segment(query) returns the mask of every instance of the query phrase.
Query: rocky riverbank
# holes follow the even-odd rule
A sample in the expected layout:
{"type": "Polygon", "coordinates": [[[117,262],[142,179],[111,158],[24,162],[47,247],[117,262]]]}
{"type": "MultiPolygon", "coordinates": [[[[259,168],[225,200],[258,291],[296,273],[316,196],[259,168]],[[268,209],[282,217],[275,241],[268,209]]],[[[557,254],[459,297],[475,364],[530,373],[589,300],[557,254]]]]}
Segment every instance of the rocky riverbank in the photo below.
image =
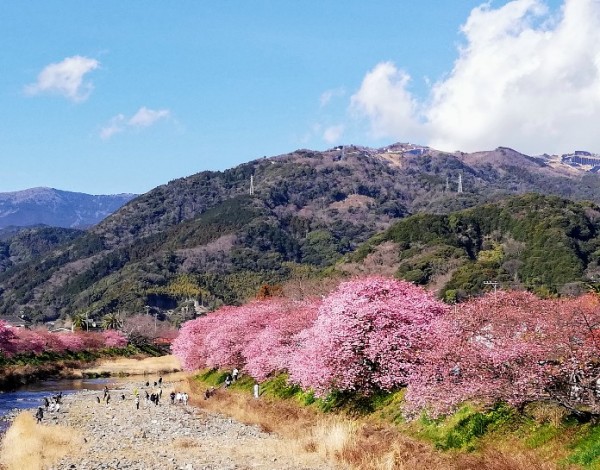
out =
{"type": "Polygon", "coordinates": [[[306,452],[295,443],[261,431],[258,427],[241,424],[221,415],[204,411],[190,405],[170,404],[169,391],[183,389],[186,385],[185,381],[163,384],[162,398],[158,406],[145,400],[145,391],[154,388],[145,386],[145,379],[141,378],[110,390],[110,403],[103,402],[103,392],[85,391],[64,397],[60,412],[47,412],[42,423],[49,426],[59,425],[77,429],[79,433],[79,441],[70,455],[52,466],[52,470],[66,470],[119,469],[140,470],[163,469],[167,470],[284,469],[326,469],[331,467],[315,454],[306,452]],[[136,410],[135,393],[136,388],[140,395],[140,407],[136,410]]]}

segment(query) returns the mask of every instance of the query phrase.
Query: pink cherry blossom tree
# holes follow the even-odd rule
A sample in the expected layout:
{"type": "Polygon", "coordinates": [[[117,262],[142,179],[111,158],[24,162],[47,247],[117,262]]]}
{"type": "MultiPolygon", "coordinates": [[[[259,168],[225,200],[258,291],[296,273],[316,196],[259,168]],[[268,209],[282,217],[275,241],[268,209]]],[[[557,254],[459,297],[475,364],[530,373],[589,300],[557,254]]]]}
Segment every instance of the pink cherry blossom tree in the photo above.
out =
{"type": "Polygon", "coordinates": [[[293,338],[297,333],[314,322],[319,304],[315,301],[299,301],[295,302],[280,298],[268,298],[260,301],[254,301],[239,307],[224,307],[203,317],[184,323],[178,336],[172,344],[172,352],[178,356],[186,369],[193,370],[208,367],[214,368],[233,367],[242,368],[258,380],[262,380],[272,372],[287,369],[291,351],[295,345],[293,338]]]}
{"type": "Polygon", "coordinates": [[[86,346],[83,337],[77,332],[73,333],[59,333],[58,335],[66,350],[73,352],[76,352],[84,350],[86,346]]]}
{"type": "Polygon", "coordinates": [[[258,381],[264,381],[271,373],[289,371],[291,364],[291,360],[299,344],[295,337],[302,331],[312,326],[317,317],[320,304],[320,300],[310,299],[302,301],[281,300],[277,303],[273,303],[266,326],[252,338],[245,346],[242,353],[245,363],[244,370],[258,381]]]}
{"type": "Polygon", "coordinates": [[[223,308],[217,311],[190,321],[185,322],[180,329],[179,334],[171,344],[171,350],[180,360],[185,370],[196,370],[208,367],[207,361],[210,351],[205,341],[206,335],[214,329],[220,321],[222,316],[227,312],[227,308],[223,308]]]}
{"type": "Polygon", "coordinates": [[[455,313],[435,320],[431,326],[421,361],[409,381],[406,410],[410,414],[426,409],[435,414],[450,412],[459,404],[469,400],[488,405],[501,401],[518,406],[537,400],[553,400],[575,411],[584,403],[597,409],[599,368],[597,363],[599,339],[597,328],[600,324],[600,304],[597,297],[585,296],[578,299],[542,300],[527,292],[499,292],[460,305],[455,313]]]}
{"type": "Polygon", "coordinates": [[[18,354],[40,354],[45,350],[46,342],[44,336],[37,331],[24,328],[17,328],[15,334],[14,346],[18,354]]]}
{"type": "Polygon", "coordinates": [[[423,337],[432,320],[447,313],[448,308],[423,289],[408,282],[379,277],[370,277],[341,283],[337,289],[324,300],[319,310],[317,319],[312,327],[298,334],[296,340],[302,344],[290,362],[290,380],[306,388],[311,388],[320,394],[333,390],[353,391],[368,393],[376,389],[387,390],[406,385],[425,345],[423,337]]]}
{"type": "Polygon", "coordinates": [[[0,321],[0,354],[6,357],[9,357],[15,354],[17,351],[15,340],[16,340],[15,329],[13,328],[7,323],[3,321],[0,321]]]}
{"type": "Polygon", "coordinates": [[[106,347],[115,348],[122,348],[127,346],[128,340],[124,334],[115,330],[107,330],[102,333],[104,344],[106,347]]]}

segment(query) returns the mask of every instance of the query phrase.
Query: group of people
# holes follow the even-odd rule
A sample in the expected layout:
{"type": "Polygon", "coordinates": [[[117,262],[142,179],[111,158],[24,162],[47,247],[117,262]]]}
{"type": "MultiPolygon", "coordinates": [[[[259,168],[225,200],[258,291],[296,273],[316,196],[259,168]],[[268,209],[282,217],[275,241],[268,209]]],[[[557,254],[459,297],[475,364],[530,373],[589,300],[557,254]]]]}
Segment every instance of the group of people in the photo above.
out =
{"type": "Polygon", "coordinates": [[[147,404],[149,402],[155,405],[157,407],[162,396],[162,388],[157,389],[159,390],[152,390],[152,393],[150,393],[146,390],[145,392],[147,404]]]}
{"type": "Polygon", "coordinates": [[[238,380],[239,374],[239,370],[236,368],[234,368],[231,374],[227,374],[224,384],[225,384],[225,387],[229,387],[232,383],[238,380]]]}
{"type": "MultiPolygon", "coordinates": [[[[162,397],[163,390],[162,385],[163,379],[161,375],[158,380],[153,382],[153,386],[151,389],[150,381],[146,381],[145,385],[146,389],[144,390],[146,407],[147,408],[151,402],[153,405],[158,406],[160,401],[162,397]]],[[[135,397],[135,406],[139,411],[140,403],[140,396],[139,392],[136,387],[133,392],[135,397]]]]}
{"type": "MultiPolygon", "coordinates": [[[[44,411],[56,412],[60,411],[60,406],[62,402],[62,392],[49,398],[44,398],[44,408],[39,407],[35,415],[39,424],[44,416],[44,411]]],[[[146,386],[145,395],[147,406],[152,402],[157,407],[162,396],[163,389],[162,388],[163,378],[159,377],[153,384],[154,386],[149,393],[148,389],[150,386],[150,381],[146,381],[145,386],[146,386]]],[[[187,407],[189,396],[187,392],[177,392],[173,389],[169,395],[171,404],[182,404],[187,407]]],[[[235,368],[225,376],[224,387],[228,387],[239,378],[239,370],[235,368]]],[[[108,405],[111,399],[109,387],[105,385],[102,399],[98,396],[95,397],[98,404],[102,401],[108,405]]],[[[136,409],[139,410],[140,406],[140,394],[136,387],[133,391],[134,395],[134,401],[136,409]]],[[[204,399],[208,399],[216,393],[215,387],[211,387],[205,390],[204,399]]],[[[121,401],[125,400],[125,394],[121,394],[121,401]]]]}
{"type": "Polygon", "coordinates": [[[44,411],[49,412],[59,412],[61,407],[62,401],[62,391],[57,394],[49,398],[44,396],[44,407],[38,407],[35,416],[37,420],[37,423],[41,423],[44,416],[44,411]]]}
{"type": "Polygon", "coordinates": [[[189,396],[187,392],[178,392],[172,391],[170,394],[171,404],[182,403],[183,405],[187,405],[189,398],[189,396]]]}

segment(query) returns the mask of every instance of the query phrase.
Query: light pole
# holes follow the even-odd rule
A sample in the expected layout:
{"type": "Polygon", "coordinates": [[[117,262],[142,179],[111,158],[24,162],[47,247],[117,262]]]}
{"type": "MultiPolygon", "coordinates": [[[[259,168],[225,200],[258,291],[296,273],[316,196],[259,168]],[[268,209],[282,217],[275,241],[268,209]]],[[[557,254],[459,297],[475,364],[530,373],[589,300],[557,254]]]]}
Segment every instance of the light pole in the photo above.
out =
{"type": "Polygon", "coordinates": [[[492,285],[494,289],[494,298],[496,302],[497,296],[497,287],[499,283],[498,281],[483,281],[483,284],[486,285],[492,285]]]}

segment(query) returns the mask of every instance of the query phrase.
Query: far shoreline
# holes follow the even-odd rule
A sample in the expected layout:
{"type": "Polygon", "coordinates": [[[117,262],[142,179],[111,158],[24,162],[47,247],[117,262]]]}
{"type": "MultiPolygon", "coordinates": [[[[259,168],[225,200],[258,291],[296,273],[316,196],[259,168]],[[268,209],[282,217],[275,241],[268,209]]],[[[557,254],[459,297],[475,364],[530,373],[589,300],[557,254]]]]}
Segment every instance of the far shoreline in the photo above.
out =
{"type": "Polygon", "coordinates": [[[156,357],[130,358],[108,358],[86,363],[79,361],[62,361],[33,365],[6,366],[0,370],[0,392],[12,391],[29,384],[45,380],[122,377],[140,375],[163,374],[178,372],[183,370],[176,356],[170,355],[165,355],[156,357]]]}

